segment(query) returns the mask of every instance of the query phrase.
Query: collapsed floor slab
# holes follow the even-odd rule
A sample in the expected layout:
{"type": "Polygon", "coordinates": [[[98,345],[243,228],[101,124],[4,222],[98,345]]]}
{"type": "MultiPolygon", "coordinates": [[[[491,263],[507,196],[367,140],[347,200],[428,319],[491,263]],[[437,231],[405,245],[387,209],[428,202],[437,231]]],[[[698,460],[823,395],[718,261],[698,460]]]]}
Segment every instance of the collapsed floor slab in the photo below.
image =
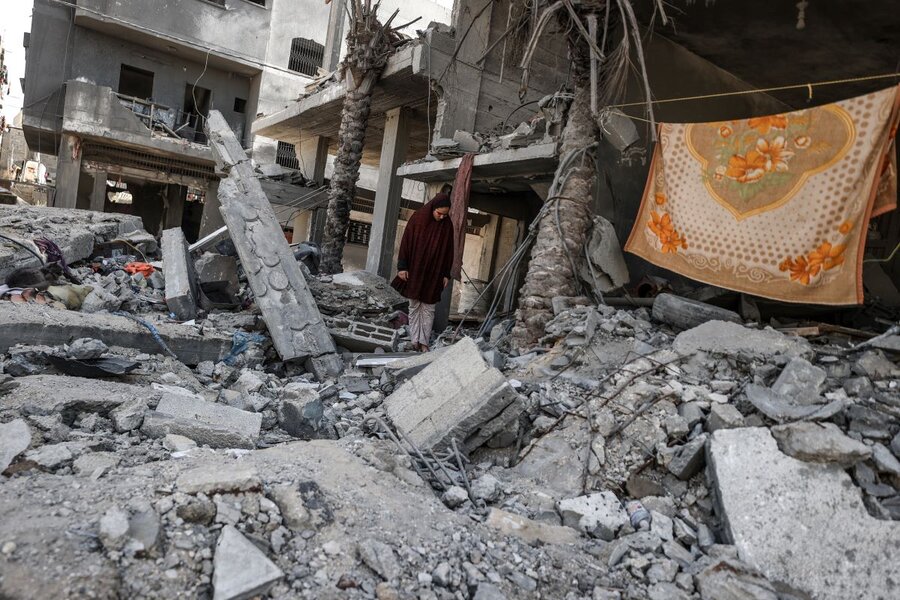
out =
{"type": "MultiPolygon", "coordinates": [[[[266,322],[275,347],[282,359],[312,359],[335,354],[336,349],[308,286],[286,241],[270,204],[255,174],[249,159],[227,123],[219,112],[212,110],[207,122],[209,139],[219,167],[228,176],[221,181],[218,194],[220,209],[243,266],[256,301],[266,322]]],[[[339,367],[338,362],[318,361],[333,370],[339,367]]]]}
{"type": "Polygon", "coordinates": [[[742,428],[716,431],[712,436],[708,451],[711,477],[715,485],[726,534],[736,546],[741,559],[763,572],[769,579],[782,581],[806,591],[820,600],[842,600],[849,598],[868,600],[896,597],[900,584],[900,563],[896,559],[900,544],[900,523],[876,520],[869,515],[862,503],[860,493],[844,470],[837,466],[806,463],[782,454],[768,428],[742,428]]]}
{"type": "MultiPolygon", "coordinates": [[[[43,305],[0,302],[0,352],[6,352],[10,347],[20,343],[55,346],[68,343],[79,338],[90,338],[99,339],[109,346],[127,347],[151,354],[160,354],[162,350],[149,331],[143,326],[128,318],[109,314],[89,313],[54,309],[43,305]]],[[[161,337],[183,363],[191,366],[207,360],[216,362],[226,355],[232,345],[231,337],[208,333],[201,335],[193,327],[163,322],[153,322],[161,337]]]]}
{"type": "Polygon", "coordinates": [[[153,437],[163,437],[169,434],[183,435],[202,445],[208,445],[214,448],[254,448],[260,433],[262,417],[259,413],[253,413],[228,406],[207,401],[185,390],[184,393],[161,389],[162,397],[155,411],[151,411],[145,416],[142,427],[142,432],[153,437]]]}
{"type": "Polygon", "coordinates": [[[478,447],[515,421],[524,408],[523,400],[499,371],[487,365],[474,341],[469,338],[463,338],[413,378],[403,383],[385,402],[386,413],[393,423],[421,448],[431,448],[448,444],[453,438],[470,449],[478,447]]]}

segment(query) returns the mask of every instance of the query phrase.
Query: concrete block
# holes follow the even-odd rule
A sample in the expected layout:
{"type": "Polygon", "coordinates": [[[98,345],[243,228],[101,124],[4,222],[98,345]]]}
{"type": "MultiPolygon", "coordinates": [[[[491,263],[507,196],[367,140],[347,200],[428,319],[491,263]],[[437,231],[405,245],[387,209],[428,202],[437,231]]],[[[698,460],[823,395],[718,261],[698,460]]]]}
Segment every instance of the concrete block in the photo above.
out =
{"type": "Polygon", "coordinates": [[[275,347],[283,360],[313,358],[335,353],[335,347],[298,264],[281,231],[281,227],[244,151],[227,122],[218,111],[211,111],[207,123],[207,134],[219,169],[228,175],[219,184],[218,197],[221,212],[275,347]]]}
{"type": "Polygon", "coordinates": [[[259,596],[265,596],[268,590],[285,575],[268,557],[231,525],[226,525],[222,530],[216,545],[214,562],[213,583],[214,592],[213,600],[243,600],[259,596]]]}
{"type": "Polygon", "coordinates": [[[743,416],[737,408],[730,404],[712,403],[710,407],[710,412],[707,421],[707,431],[713,432],[719,429],[732,428],[738,428],[743,426],[744,422],[743,416]]]}
{"type": "Polygon", "coordinates": [[[699,472],[703,467],[705,463],[705,454],[704,450],[707,439],[707,434],[701,434],[696,438],[681,446],[677,447],[675,453],[667,467],[670,472],[680,479],[685,481],[689,479],[699,472]]]}
{"type": "Polygon", "coordinates": [[[872,518],[862,503],[860,491],[843,468],[837,465],[820,465],[799,461],[780,452],[769,430],[764,428],[744,428],[718,431],[712,435],[708,450],[711,478],[715,488],[725,537],[735,545],[742,560],[760,571],[771,581],[783,581],[820,600],[872,600],[895,597],[897,584],[900,580],[900,562],[893,559],[900,534],[900,523],[872,518]]]}
{"type": "Polygon", "coordinates": [[[279,426],[293,436],[302,439],[312,439],[316,437],[321,426],[324,413],[324,405],[317,393],[313,393],[304,398],[290,399],[284,400],[279,411],[278,418],[279,426]]]}
{"type": "Polygon", "coordinates": [[[188,251],[188,245],[182,231],[179,227],[163,230],[161,240],[163,264],[165,279],[165,298],[168,309],[180,320],[190,320],[196,318],[198,296],[196,282],[196,276],[188,251]]]}
{"type": "Polygon", "coordinates": [[[618,532],[628,521],[628,516],[621,503],[614,493],[607,491],[563,500],[558,503],[558,510],[565,526],[570,527],[607,541],[612,541],[616,536],[618,532]]]}
{"type": "Polygon", "coordinates": [[[413,378],[403,383],[384,403],[388,416],[398,428],[405,432],[416,445],[424,449],[448,444],[454,438],[470,450],[478,447],[516,419],[522,410],[523,404],[518,394],[509,384],[501,373],[486,364],[476,344],[469,338],[463,338],[413,378]]]}
{"type": "Polygon", "coordinates": [[[336,321],[329,331],[338,345],[352,352],[373,352],[379,348],[389,352],[396,351],[399,339],[399,331],[397,330],[368,323],[353,321],[336,321]]]}
{"type": "MultiPolygon", "coordinates": [[[[163,351],[146,328],[126,317],[104,314],[90,314],[76,311],[60,310],[37,304],[15,304],[8,302],[0,302],[0,353],[5,352],[12,346],[26,340],[35,345],[57,346],[69,343],[76,339],[88,337],[101,340],[108,346],[127,347],[151,354],[159,354],[163,351]]],[[[151,321],[158,331],[161,337],[183,363],[193,366],[207,360],[217,362],[229,352],[232,344],[231,337],[210,332],[201,335],[193,328],[171,323],[151,321]]]]}
{"type": "Polygon", "coordinates": [[[255,448],[261,427],[262,415],[206,401],[196,396],[165,392],[156,409],[145,416],[141,431],[147,435],[154,437],[163,437],[168,434],[184,435],[202,445],[206,444],[214,448],[230,447],[255,448]]]}
{"type": "Polygon", "coordinates": [[[12,410],[25,415],[60,415],[64,423],[71,424],[79,413],[95,413],[106,416],[122,405],[133,402],[144,403],[151,403],[161,396],[159,392],[147,387],[116,382],[57,375],[35,375],[17,378],[18,386],[3,396],[3,409],[12,410]]]}

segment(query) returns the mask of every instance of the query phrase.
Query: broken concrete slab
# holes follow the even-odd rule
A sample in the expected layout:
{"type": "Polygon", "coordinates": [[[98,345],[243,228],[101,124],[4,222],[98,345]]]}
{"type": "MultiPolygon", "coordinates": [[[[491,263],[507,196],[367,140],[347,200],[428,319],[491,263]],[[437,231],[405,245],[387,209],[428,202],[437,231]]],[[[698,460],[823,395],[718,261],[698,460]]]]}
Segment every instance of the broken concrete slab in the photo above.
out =
{"type": "Polygon", "coordinates": [[[403,383],[384,403],[387,415],[398,429],[404,432],[414,444],[425,450],[448,444],[454,438],[468,449],[474,449],[485,443],[500,430],[514,422],[524,408],[524,401],[502,374],[485,363],[477,346],[471,338],[464,338],[413,378],[403,383]]]}
{"type": "Polygon", "coordinates": [[[843,600],[847,598],[870,600],[893,597],[900,578],[900,563],[894,559],[900,534],[900,523],[877,520],[869,515],[861,500],[860,491],[840,466],[805,463],[779,452],[774,436],[765,428],[719,430],[713,434],[709,446],[710,475],[715,486],[725,535],[737,548],[740,558],[773,581],[783,581],[821,600],[843,600]]]}
{"type": "Polygon", "coordinates": [[[359,542],[357,546],[357,551],[362,562],[371,569],[383,579],[387,581],[390,581],[399,577],[401,570],[392,548],[388,545],[374,539],[367,539],[359,542]]]}
{"type": "Polygon", "coordinates": [[[258,596],[262,596],[285,575],[268,557],[231,525],[225,525],[216,544],[213,576],[214,600],[245,600],[258,596]]]}
{"type": "Polygon", "coordinates": [[[197,315],[197,302],[199,297],[193,263],[188,252],[188,245],[181,227],[163,230],[161,240],[162,254],[165,277],[165,300],[170,312],[174,313],[175,317],[182,321],[193,320],[197,315]]]}
{"type": "Polygon", "coordinates": [[[600,216],[594,216],[593,224],[586,248],[586,255],[591,265],[585,263],[581,268],[580,277],[591,285],[597,293],[604,294],[610,292],[623,286],[629,282],[630,276],[614,226],[611,222],[600,216]]]}
{"type": "Polygon", "coordinates": [[[788,336],[769,328],[761,330],[745,327],[737,323],[722,321],[709,321],[692,329],[679,333],[673,343],[673,349],[680,354],[687,355],[700,351],[728,355],[742,354],[759,357],[772,357],[780,354],[790,356],[812,356],[812,350],[808,342],[802,338],[788,336]]]}
{"type": "Polygon", "coordinates": [[[505,534],[514,536],[532,544],[539,542],[547,544],[573,544],[578,543],[580,536],[573,528],[564,526],[552,525],[529,519],[516,514],[494,508],[490,508],[485,524],[505,534]]]}
{"type": "MultiPolygon", "coordinates": [[[[5,352],[12,346],[25,340],[34,345],[60,346],[79,338],[91,337],[103,341],[106,345],[131,348],[150,354],[164,353],[147,328],[126,317],[107,314],[90,314],[82,312],[55,309],[45,305],[2,302],[0,306],[0,352],[5,352]]],[[[193,366],[207,360],[215,362],[226,356],[232,345],[231,337],[209,332],[202,335],[193,327],[166,322],[151,321],[161,337],[182,363],[193,366]]]]}
{"type": "Polygon", "coordinates": [[[774,426],[771,431],[778,443],[778,447],[783,453],[803,461],[812,462],[834,463],[844,466],[851,466],[857,462],[869,458],[872,454],[872,449],[846,435],[833,423],[804,422],[774,426]]]}
{"type": "Polygon", "coordinates": [[[315,438],[322,425],[322,420],[324,416],[324,405],[317,392],[310,390],[304,395],[296,398],[285,398],[278,413],[279,426],[294,437],[305,439],[311,439],[315,438]]]}
{"type": "MultiPolygon", "coordinates": [[[[390,374],[395,380],[401,381],[411,378],[426,368],[450,349],[449,345],[430,352],[424,353],[418,353],[404,358],[402,357],[391,361],[383,365],[386,373],[390,374]]],[[[358,361],[356,366],[366,366],[361,364],[358,361]]]]}
{"type": "Polygon", "coordinates": [[[220,170],[228,175],[219,185],[218,197],[222,214],[236,248],[256,301],[266,322],[274,345],[282,359],[307,359],[335,353],[335,347],[298,264],[286,241],[270,204],[261,187],[248,157],[220,112],[211,111],[206,123],[210,145],[220,170]]]}
{"type": "Polygon", "coordinates": [[[29,428],[23,419],[17,419],[5,424],[0,424],[0,473],[3,473],[15,458],[27,449],[31,442],[31,433],[29,428]]]}
{"type": "Polygon", "coordinates": [[[714,402],[710,407],[710,411],[707,420],[706,428],[710,433],[719,429],[734,428],[738,428],[743,426],[744,420],[743,416],[737,408],[730,404],[726,404],[714,402]]]}
{"type": "Polygon", "coordinates": [[[255,448],[261,427],[262,415],[207,401],[192,394],[177,394],[163,391],[163,396],[156,408],[145,416],[141,431],[153,437],[163,437],[167,434],[183,435],[202,445],[208,445],[214,448],[255,448]]]}
{"type": "Polygon", "coordinates": [[[58,375],[35,375],[17,378],[18,387],[6,395],[0,410],[13,410],[28,415],[61,415],[63,423],[71,425],[81,412],[97,413],[104,417],[124,403],[134,401],[151,403],[160,397],[160,393],[151,388],[115,382],[58,375]]]}
{"type": "Polygon", "coordinates": [[[780,423],[805,419],[812,419],[817,420],[830,418],[842,410],[847,404],[847,399],[838,398],[826,404],[798,404],[793,398],[778,394],[771,389],[752,383],[746,386],[744,391],[747,399],[761,412],[771,419],[780,423]]]}

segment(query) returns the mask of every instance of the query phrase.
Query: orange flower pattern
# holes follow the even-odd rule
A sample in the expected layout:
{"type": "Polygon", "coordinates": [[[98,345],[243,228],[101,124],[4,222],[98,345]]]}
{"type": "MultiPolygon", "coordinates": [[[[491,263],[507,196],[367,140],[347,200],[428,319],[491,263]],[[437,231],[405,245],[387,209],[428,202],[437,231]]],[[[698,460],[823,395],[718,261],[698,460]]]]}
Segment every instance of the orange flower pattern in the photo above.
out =
{"type": "Polygon", "coordinates": [[[834,244],[824,242],[805,256],[789,257],[785,258],[779,265],[779,269],[783,272],[789,272],[790,279],[808,286],[820,273],[836,268],[844,263],[844,252],[847,246],[843,244],[834,244]]]}
{"type": "Polygon", "coordinates": [[[664,254],[669,253],[676,254],[679,248],[683,249],[687,249],[687,241],[676,230],[669,214],[665,213],[660,214],[655,211],[651,211],[651,221],[648,222],[648,227],[657,237],[661,244],[661,250],[664,254]]]}
{"type": "Polygon", "coordinates": [[[760,138],[757,142],[756,149],[765,159],[765,172],[788,171],[788,160],[794,156],[793,152],[786,149],[786,145],[784,137],[780,136],[771,141],[760,138]]]}
{"type": "Polygon", "coordinates": [[[734,154],[729,160],[725,175],[730,178],[742,183],[750,183],[760,180],[766,173],[765,167],[767,163],[766,156],[755,150],[751,150],[745,155],[734,154]]]}
{"type": "Polygon", "coordinates": [[[757,130],[761,135],[767,135],[771,129],[786,129],[788,121],[786,115],[774,115],[768,116],[748,119],[748,125],[749,127],[757,130]]]}

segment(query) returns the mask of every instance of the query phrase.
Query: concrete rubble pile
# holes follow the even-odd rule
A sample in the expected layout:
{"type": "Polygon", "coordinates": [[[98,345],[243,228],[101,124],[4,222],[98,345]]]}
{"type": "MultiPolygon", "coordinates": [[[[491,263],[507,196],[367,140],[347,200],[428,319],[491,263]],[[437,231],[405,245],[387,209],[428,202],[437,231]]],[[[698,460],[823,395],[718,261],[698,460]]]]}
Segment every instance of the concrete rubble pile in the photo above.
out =
{"type": "MultiPolygon", "coordinates": [[[[509,350],[502,322],[483,338],[443,336],[432,353],[408,353],[403,300],[382,279],[364,274],[314,276],[296,263],[312,304],[341,365],[333,370],[302,355],[286,360],[273,340],[271,314],[256,303],[259,286],[247,272],[245,258],[206,247],[190,253],[180,233],[164,232],[161,243],[117,217],[69,210],[73,236],[93,230],[94,239],[66,258],[81,283],[117,299],[93,312],[51,302],[0,301],[0,597],[422,598],[721,599],[892,597],[900,571],[893,557],[900,534],[900,374],[895,333],[854,345],[838,335],[807,341],[700,306],[674,320],[657,308],[623,309],[560,297],[539,346],[521,353],[509,350]],[[123,267],[139,261],[154,269],[129,273],[123,267]],[[135,249],[116,241],[128,233],[135,249]]],[[[74,247],[63,228],[47,229],[44,213],[28,211],[4,234],[27,240],[42,232],[64,249],[74,247]]],[[[19,263],[29,260],[21,246],[3,246],[19,263]]]]}

